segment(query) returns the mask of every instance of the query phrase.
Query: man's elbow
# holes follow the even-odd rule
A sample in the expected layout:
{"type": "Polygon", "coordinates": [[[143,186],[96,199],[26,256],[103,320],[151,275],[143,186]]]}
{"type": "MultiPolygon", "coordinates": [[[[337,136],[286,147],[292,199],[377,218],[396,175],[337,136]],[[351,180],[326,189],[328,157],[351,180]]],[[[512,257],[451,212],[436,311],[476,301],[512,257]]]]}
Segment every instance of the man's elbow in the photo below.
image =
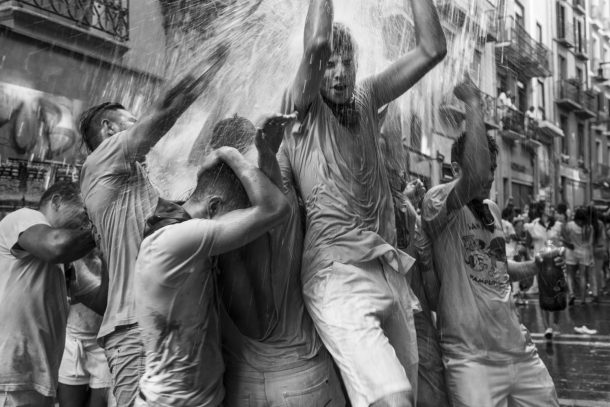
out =
{"type": "Polygon", "coordinates": [[[444,38],[443,41],[435,46],[428,49],[423,49],[424,52],[431,65],[436,65],[442,61],[446,57],[447,53],[447,47],[444,38]]]}

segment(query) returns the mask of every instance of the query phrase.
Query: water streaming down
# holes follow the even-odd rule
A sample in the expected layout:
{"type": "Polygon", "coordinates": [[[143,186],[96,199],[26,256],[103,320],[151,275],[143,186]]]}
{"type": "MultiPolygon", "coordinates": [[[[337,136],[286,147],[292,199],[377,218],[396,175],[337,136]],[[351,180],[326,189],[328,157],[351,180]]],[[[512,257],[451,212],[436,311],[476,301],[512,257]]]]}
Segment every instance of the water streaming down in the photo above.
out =
{"type": "MultiPolygon", "coordinates": [[[[183,27],[182,47],[188,51],[177,57],[180,61],[165,61],[166,66],[173,67],[168,76],[171,80],[196,65],[217,55],[216,50],[220,48],[226,51],[221,68],[216,74],[201,98],[187,111],[170,132],[148,156],[151,178],[166,196],[177,199],[187,196],[195,181],[195,165],[189,165],[188,158],[196,138],[198,146],[204,145],[214,123],[220,119],[236,114],[255,120],[264,113],[275,112],[279,109],[281,97],[294,78],[303,51],[303,32],[308,2],[301,0],[251,0],[233,3],[224,2],[222,8],[214,8],[216,17],[205,30],[197,31],[188,26],[183,27]]],[[[439,107],[452,100],[452,89],[470,67],[477,41],[485,37],[486,14],[482,12],[484,0],[466,0],[468,16],[461,26],[453,24],[453,33],[448,33],[448,54],[445,60],[395,103],[392,114],[398,115],[399,131],[394,137],[404,138],[404,145],[409,145],[409,131],[413,117],[418,117],[421,124],[421,152],[433,156],[433,134],[448,124],[439,114],[439,107]]],[[[351,30],[358,45],[358,80],[381,71],[398,57],[414,46],[415,40],[409,0],[335,0],[335,20],[345,23],[351,30]]],[[[452,18],[453,3],[447,3],[440,19],[452,18]]],[[[404,168],[406,164],[403,156],[397,156],[389,160],[404,168]]],[[[204,153],[200,149],[192,156],[199,157],[204,153]]],[[[191,27],[197,21],[185,21],[191,27]]]]}

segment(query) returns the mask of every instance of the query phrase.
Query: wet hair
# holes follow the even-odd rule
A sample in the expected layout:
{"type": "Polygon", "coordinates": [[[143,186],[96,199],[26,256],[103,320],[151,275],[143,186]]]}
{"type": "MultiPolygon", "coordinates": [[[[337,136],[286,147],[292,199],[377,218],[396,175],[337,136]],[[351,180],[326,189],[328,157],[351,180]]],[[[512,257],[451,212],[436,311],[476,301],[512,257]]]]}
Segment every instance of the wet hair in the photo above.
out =
{"type": "Polygon", "coordinates": [[[332,31],[333,51],[336,53],[347,53],[351,54],[355,56],[357,52],[357,47],[355,41],[351,32],[349,28],[345,25],[341,23],[337,22],[333,22],[332,31]]]}
{"type": "MultiPolygon", "coordinates": [[[[466,134],[464,131],[457,139],[453,144],[451,150],[451,162],[457,162],[461,167],[464,154],[465,145],[466,139],[466,134]]],[[[494,138],[488,134],[486,135],[489,149],[491,155],[492,161],[496,161],[499,150],[498,146],[494,138]]]]}
{"type": "Polygon", "coordinates": [[[564,215],[567,215],[567,204],[562,202],[562,203],[557,204],[556,209],[556,213],[564,215]]]}
{"type": "Polygon", "coordinates": [[[105,102],[91,107],[81,114],[79,124],[79,131],[87,148],[92,152],[94,149],[91,144],[91,139],[97,134],[98,134],[101,128],[101,123],[98,119],[104,115],[107,111],[125,110],[125,107],[119,103],[115,102],[105,102]]]}
{"type": "Polygon", "coordinates": [[[196,187],[192,196],[196,196],[199,200],[205,198],[206,196],[215,195],[222,197],[224,202],[228,205],[231,210],[242,208],[249,206],[249,199],[243,186],[231,168],[225,162],[199,173],[196,187]]]}
{"type": "Polygon", "coordinates": [[[77,205],[82,205],[82,200],[79,187],[76,183],[64,181],[56,183],[52,185],[43,193],[39,202],[39,206],[41,207],[50,202],[53,196],[56,195],[60,196],[63,202],[70,204],[77,205]]]}
{"type": "Polygon", "coordinates": [[[256,128],[248,119],[234,115],[236,116],[226,119],[220,120],[214,127],[208,144],[211,150],[224,146],[235,147],[240,153],[244,154],[253,143],[256,135],[256,128]]]}

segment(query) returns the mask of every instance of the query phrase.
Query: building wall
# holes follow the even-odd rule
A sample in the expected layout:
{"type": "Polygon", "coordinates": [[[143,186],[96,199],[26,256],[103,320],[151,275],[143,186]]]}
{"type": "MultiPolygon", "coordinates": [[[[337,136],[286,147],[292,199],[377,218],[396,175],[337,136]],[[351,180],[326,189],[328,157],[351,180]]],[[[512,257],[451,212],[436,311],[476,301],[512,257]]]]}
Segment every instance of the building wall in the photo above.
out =
{"type": "Polygon", "coordinates": [[[0,212],[6,203],[19,201],[19,205],[33,205],[44,188],[69,172],[71,177],[77,177],[79,172],[74,170],[85,158],[82,141],[77,129],[77,122],[81,112],[90,105],[109,100],[119,101],[137,114],[143,110],[161,84],[165,44],[161,15],[156,0],[130,1],[129,20],[129,40],[122,43],[92,29],[87,31],[76,23],[55,15],[39,11],[22,14],[4,10],[6,18],[0,24],[0,127],[0,212]],[[65,32],[70,32],[75,36],[72,42],[65,32]],[[101,48],[109,44],[116,44],[116,48],[101,48]],[[57,31],[57,38],[51,35],[57,31]]]}

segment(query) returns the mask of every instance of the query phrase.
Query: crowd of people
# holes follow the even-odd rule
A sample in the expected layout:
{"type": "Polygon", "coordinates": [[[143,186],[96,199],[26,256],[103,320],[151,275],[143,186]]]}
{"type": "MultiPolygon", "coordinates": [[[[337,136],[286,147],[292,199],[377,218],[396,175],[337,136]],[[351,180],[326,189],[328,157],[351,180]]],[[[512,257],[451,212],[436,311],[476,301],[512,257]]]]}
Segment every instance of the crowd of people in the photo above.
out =
{"type": "MultiPolygon", "coordinates": [[[[534,222],[518,223],[519,217],[503,216],[489,197],[497,164],[498,146],[485,130],[480,93],[468,77],[453,90],[466,107],[465,129],[452,147],[451,158],[455,179],[426,192],[420,181],[393,180],[382,142],[380,109],[402,95],[446,56],[446,43],[433,0],[411,0],[417,45],[380,73],[356,84],[356,45],[348,27],[335,22],[332,0],[311,0],[305,25],[304,52],[294,80],[287,88],[278,114],[267,116],[256,124],[236,115],[215,124],[197,171],[196,186],[183,203],[163,199],[148,178],[143,159],[193,102],[202,95],[221,66],[222,50],[170,86],[139,120],[120,104],[106,102],[88,109],[81,119],[80,131],[89,151],[78,185],[58,182],[42,195],[39,210],[19,209],[0,221],[0,321],[0,405],[52,407],[57,396],[60,406],[346,406],[559,406],[554,384],[525,327],[519,321],[511,282],[518,286],[539,274],[541,261],[535,255],[545,240],[559,239],[573,253],[566,257],[573,278],[580,272],[580,295],[584,302],[587,277],[595,288],[591,267],[596,252],[584,253],[583,245],[600,237],[586,211],[562,228],[543,204],[534,222]]],[[[554,267],[565,268],[563,254],[551,257],[554,267]]]]}
{"type": "MultiPolygon", "coordinates": [[[[594,304],[599,304],[600,296],[607,294],[610,275],[608,270],[610,226],[610,213],[599,209],[592,205],[578,207],[573,210],[563,203],[555,207],[543,200],[526,205],[522,208],[515,208],[510,199],[502,213],[504,231],[507,237],[506,249],[507,255],[518,261],[531,258],[550,241],[554,246],[564,248],[567,271],[565,278],[566,305],[560,310],[548,310],[541,305],[545,327],[545,336],[548,340],[560,332],[558,323],[561,311],[568,306],[594,304]]],[[[518,305],[526,305],[526,294],[540,294],[539,285],[536,277],[513,285],[513,295],[518,305]]],[[[584,325],[573,327],[577,333],[592,334],[597,332],[584,325]]]]}

